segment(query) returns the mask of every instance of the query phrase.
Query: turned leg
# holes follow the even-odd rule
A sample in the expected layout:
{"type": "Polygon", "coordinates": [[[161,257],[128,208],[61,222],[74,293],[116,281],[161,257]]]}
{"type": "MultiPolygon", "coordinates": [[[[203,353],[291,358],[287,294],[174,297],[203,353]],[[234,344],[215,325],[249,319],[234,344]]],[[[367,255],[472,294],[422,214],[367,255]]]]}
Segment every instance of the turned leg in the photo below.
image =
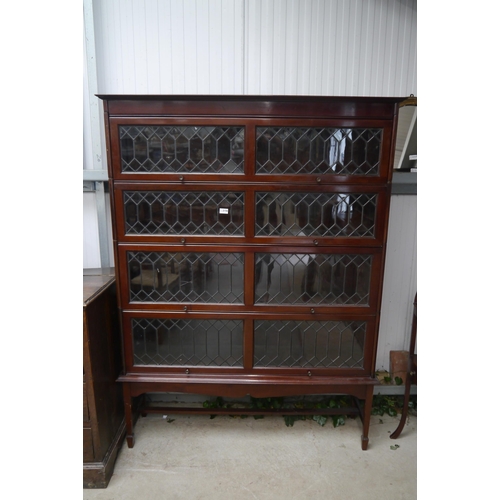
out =
{"type": "Polygon", "coordinates": [[[128,383],[123,383],[124,406],[125,416],[126,432],[126,436],[127,444],[129,448],[133,448],[135,439],[134,440],[133,425],[132,400],[130,392],[130,387],[128,383]]]}
{"type": "Polygon", "coordinates": [[[362,450],[367,450],[369,438],[368,438],[370,423],[371,412],[372,408],[373,394],[373,386],[369,385],[366,389],[366,394],[363,415],[363,423],[362,446],[362,450]]]}

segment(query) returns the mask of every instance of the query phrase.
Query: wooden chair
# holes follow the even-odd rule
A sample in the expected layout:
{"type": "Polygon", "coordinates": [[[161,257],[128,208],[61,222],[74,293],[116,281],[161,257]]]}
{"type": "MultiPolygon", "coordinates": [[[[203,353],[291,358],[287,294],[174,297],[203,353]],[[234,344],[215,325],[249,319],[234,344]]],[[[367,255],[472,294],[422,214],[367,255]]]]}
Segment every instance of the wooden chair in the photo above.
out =
{"type": "Polygon", "coordinates": [[[398,438],[407,420],[411,385],[413,384],[417,384],[417,356],[415,353],[417,330],[417,294],[415,294],[413,314],[412,327],[409,352],[407,372],[405,387],[404,400],[401,418],[400,422],[397,428],[390,436],[391,440],[398,438]]]}

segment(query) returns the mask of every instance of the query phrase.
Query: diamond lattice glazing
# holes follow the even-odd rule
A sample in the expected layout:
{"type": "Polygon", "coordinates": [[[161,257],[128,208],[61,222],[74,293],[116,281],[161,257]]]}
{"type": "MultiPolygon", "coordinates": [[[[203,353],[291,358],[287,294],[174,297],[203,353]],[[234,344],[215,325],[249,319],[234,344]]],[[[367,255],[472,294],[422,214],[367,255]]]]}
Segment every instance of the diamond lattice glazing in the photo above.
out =
{"type": "Polygon", "coordinates": [[[240,192],[223,193],[203,192],[134,191],[133,191],[123,193],[125,218],[125,234],[167,234],[214,235],[244,235],[244,193],[240,192]]]}
{"type": "Polygon", "coordinates": [[[255,303],[292,304],[353,305],[367,305],[369,301],[369,288],[372,259],[370,255],[305,254],[283,254],[257,253],[255,259],[255,303]]]}
{"type": "Polygon", "coordinates": [[[130,302],[189,302],[212,303],[243,303],[243,253],[179,253],[157,252],[127,252],[130,289],[130,302]]]}
{"type": "Polygon", "coordinates": [[[257,165],[256,170],[258,174],[326,174],[349,175],[377,175],[379,170],[382,134],[382,129],[334,128],[317,129],[298,127],[257,127],[256,152],[257,165]]]}
{"type": "Polygon", "coordinates": [[[377,201],[377,194],[317,193],[257,192],[256,197],[256,217],[255,230],[256,236],[290,236],[357,237],[373,237],[375,229],[375,217],[377,201]]]}
{"type": "Polygon", "coordinates": [[[243,346],[243,321],[239,320],[177,319],[161,319],[133,318],[132,323],[132,328],[134,355],[134,364],[139,365],[164,365],[171,366],[175,365],[186,366],[242,366],[243,346]]]}
{"type": "Polygon", "coordinates": [[[153,172],[234,173],[242,173],[244,161],[243,149],[244,139],[244,129],[240,127],[177,126],[119,126],[122,172],[153,172]]]}
{"type": "Polygon", "coordinates": [[[257,320],[254,324],[254,366],[261,367],[308,367],[362,368],[364,359],[364,348],[366,328],[366,323],[362,322],[319,321],[281,321],[257,320]]]}

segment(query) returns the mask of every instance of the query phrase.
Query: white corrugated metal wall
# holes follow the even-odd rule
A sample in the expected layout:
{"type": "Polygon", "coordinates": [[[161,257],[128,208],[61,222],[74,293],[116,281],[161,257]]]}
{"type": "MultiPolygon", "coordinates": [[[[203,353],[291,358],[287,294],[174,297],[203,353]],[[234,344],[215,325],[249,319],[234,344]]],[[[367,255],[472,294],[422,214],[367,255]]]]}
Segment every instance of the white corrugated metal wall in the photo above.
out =
{"type": "Polygon", "coordinates": [[[378,1],[356,0],[343,1],[313,0],[258,0],[246,2],[245,14],[245,92],[252,94],[295,94],[388,96],[416,94],[416,1],[378,1]]]}
{"type": "Polygon", "coordinates": [[[243,72],[245,19],[243,0],[146,0],[141,1],[127,0],[93,0],[99,93],[161,94],[244,94],[243,72]]]}
{"type": "Polygon", "coordinates": [[[292,94],[390,96],[416,95],[416,0],[121,0],[93,0],[98,86],[101,93],[233,94],[292,94]]]}
{"type": "MultiPolygon", "coordinates": [[[[86,47],[86,87],[84,91],[84,169],[105,169],[104,143],[95,93],[124,94],[285,94],[310,95],[402,96],[417,95],[416,74],[416,40],[417,0],[84,0],[86,47]]],[[[388,369],[388,351],[408,347],[410,307],[416,288],[416,196],[396,196],[391,214],[377,369],[388,369]]],[[[95,193],[84,193],[84,268],[101,266],[95,193]]],[[[108,260],[114,265],[111,253],[108,260]]]]}

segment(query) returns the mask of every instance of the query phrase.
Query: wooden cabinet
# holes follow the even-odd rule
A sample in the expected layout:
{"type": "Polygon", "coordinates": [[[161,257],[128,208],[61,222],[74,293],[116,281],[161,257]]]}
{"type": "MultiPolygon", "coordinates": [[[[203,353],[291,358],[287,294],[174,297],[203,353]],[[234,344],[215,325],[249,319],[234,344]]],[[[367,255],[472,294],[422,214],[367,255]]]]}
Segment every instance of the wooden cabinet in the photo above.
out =
{"type": "Polygon", "coordinates": [[[103,95],[117,272],[125,367],[119,379],[124,388],[128,446],[133,446],[132,398],[147,392],[183,392],[232,397],[259,397],[346,393],[365,403],[359,406],[363,424],[362,448],[366,450],[373,388],[386,240],[395,135],[399,98],[361,98],[233,96],[135,96],[103,95]]]}
{"type": "Polygon", "coordinates": [[[125,435],[124,411],[122,389],[116,380],[122,370],[119,323],[114,272],[108,269],[84,270],[83,283],[83,484],[84,488],[106,488],[112,475],[117,454],[125,435]]]}

